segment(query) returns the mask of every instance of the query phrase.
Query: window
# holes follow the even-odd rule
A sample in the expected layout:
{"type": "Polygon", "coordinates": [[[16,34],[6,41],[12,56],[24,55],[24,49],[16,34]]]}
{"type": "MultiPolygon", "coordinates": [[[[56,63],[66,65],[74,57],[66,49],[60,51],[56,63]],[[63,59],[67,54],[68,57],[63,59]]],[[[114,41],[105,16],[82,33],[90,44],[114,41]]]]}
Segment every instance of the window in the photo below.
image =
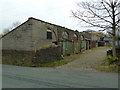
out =
{"type": "Polygon", "coordinates": [[[62,35],[62,36],[64,39],[68,39],[68,33],[67,32],[63,32],[62,35]]]}
{"type": "Polygon", "coordinates": [[[52,39],[52,34],[51,30],[47,30],[47,39],[52,39]]]}
{"type": "Polygon", "coordinates": [[[84,40],[84,38],[85,37],[81,36],[81,40],[84,40]]]}
{"type": "Polygon", "coordinates": [[[74,34],[74,39],[78,39],[78,38],[77,34],[74,34]]]}

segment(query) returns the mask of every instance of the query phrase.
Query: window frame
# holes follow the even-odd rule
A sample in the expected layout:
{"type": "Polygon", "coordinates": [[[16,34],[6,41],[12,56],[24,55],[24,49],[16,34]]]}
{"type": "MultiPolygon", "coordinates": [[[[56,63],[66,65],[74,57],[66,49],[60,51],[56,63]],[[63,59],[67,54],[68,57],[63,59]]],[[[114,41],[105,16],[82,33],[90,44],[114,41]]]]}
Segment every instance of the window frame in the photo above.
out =
{"type": "Polygon", "coordinates": [[[52,39],[52,31],[51,30],[47,30],[46,37],[49,41],[50,40],[52,39]]]}
{"type": "Polygon", "coordinates": [[[68,39],[69,37],[69,36],[68,32],[64,31],[62,33],[62,38],[64,39],[68,39]]]}
{"type": "Polygon", "coordinates": [[[75,32],[73,35],[74,39],[78,40],[78,36],[75,32]]]}

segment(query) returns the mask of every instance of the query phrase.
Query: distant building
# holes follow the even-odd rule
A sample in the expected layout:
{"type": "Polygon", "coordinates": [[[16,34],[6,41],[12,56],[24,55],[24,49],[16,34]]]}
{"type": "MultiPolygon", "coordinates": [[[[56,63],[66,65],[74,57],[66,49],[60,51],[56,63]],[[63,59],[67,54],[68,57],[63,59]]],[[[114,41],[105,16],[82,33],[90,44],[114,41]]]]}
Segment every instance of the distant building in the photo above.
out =
{"type": "Polygon", "coordinates": [[[0,38],[4,35],[0,34],[0,38]]]}
{"type": "Polygon", "coordinates": [[[103,40],[105,41],[105,45],[107,46],[111,46],[112,44],[112,37],[111,37],[107,35],[106,38],[105,36],[103,40]]]}

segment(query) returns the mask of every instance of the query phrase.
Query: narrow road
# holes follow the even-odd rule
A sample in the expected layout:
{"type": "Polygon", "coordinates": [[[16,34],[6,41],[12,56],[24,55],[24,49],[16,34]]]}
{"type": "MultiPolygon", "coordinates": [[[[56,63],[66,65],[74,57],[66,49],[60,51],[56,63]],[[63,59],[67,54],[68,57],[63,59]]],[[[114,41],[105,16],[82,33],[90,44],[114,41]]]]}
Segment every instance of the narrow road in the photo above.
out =
{"type": "Polygon", "coordinates": [[[2,88],[118,88],[118,74],[116,73],[110,73],[92,72],[84,72],[68,71],[60,70],[52,68],[38,68],[24,67],[16,66],[6,65],[2,65],[2,88]]]}
{"type": "Polygon", "coordinates": [[[75,70],[73,71],[77,70],[75,71],[89,72],[99,72],[95,69],[97,65],[97,64],[106,57],[106,51],[110,48],[103,47],[99,47],[101,48],[97,48],[90,50],[88,50],[84,52],[82,52],[84,53],[80,56],[81,57],[76,60],[65,65],[57,67],[57,69],[68,70],[75,70]]]}

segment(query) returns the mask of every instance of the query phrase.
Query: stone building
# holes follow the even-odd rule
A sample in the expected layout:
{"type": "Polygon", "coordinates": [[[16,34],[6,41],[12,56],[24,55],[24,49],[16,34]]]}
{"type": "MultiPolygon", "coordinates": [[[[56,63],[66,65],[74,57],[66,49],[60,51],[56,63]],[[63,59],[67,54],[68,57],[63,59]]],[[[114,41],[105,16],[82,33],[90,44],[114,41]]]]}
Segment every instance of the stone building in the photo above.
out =
{"type": "MultiPolygon", "coordinates": [[[[68,55],[81,52],[80,51],[80,35],[78,31],[74,31],[64,27],[49,23],[35,18],[30,17],[26,22],[17,27],[13,30],[3,36],[2,35],[1,41],[2,39],[2,47],[3,55],[7,55],[8,57],[8,54],[14,56],[16,55],[17,56],[20,58],[22,57],[23,62],[24,61],[23,57],[27,58],[29,56],[30,56],[29,58],[32,58],[36,55],[32,54],[34,53],[38,50],[43,47],[53,46],[56,45],[60,46],[60,50],[56,50],[55,52],[54,51],[53,49],[51,52],[56,53],[58,53],[60,57],[60,55],[68,55]],[[26,57],[27,54],[28,56],[26,57]]],[[[55,56],[54,54],[53,56],[55,56]]],[[[28,59],[30,60],[32,59],[28,59]]]]}
{"type": "Polygon", "coordinates": [[[82,31],[84,32],[80,32],[81,36],[81,51],[87,50],[91,48],[90,43],[91,45],[91,34],[87,31],[82,31]]]}
{"type": "Polygon", "coordinates": [[[59,43],[59,42],[64,41],[73,41],[74,39],[74,42],[76,37],[76,40],[79,40],[79,35],[78,31],[74,31],[57,25],[42,21],[42,20],[37,19],[30,17],[32,18],[30,18],[25,22],[16,28],[5,35],[1,38],[2,40],[3,48],[1,49],[6,50],[19,50],[30,51],[37,50],[37,49],[46,45],[60,44],[59,43]]]}

